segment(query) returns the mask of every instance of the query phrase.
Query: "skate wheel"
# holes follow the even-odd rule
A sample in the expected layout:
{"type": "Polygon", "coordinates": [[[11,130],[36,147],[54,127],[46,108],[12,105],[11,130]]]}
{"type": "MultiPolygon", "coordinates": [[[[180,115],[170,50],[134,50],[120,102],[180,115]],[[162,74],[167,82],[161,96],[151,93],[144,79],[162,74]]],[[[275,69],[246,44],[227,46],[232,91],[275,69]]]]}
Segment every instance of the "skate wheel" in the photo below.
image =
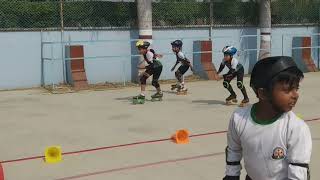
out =
{"type": "Polygon", "coordinates": [[[135,98],[133,100],[133,104],[144,104],[144,100],[140,100],[135,98]]]}
{"type": "Polygon", "coordinates": [[[185,91],[181,91],[176,93],[178,94],[176,95],[186,95],[188,93],[185,91]]]}
{"type": "Polygon", "coordinates": [[[240,107],[244,107],[249,103],[242,103],[238,106],[240,107]]]}

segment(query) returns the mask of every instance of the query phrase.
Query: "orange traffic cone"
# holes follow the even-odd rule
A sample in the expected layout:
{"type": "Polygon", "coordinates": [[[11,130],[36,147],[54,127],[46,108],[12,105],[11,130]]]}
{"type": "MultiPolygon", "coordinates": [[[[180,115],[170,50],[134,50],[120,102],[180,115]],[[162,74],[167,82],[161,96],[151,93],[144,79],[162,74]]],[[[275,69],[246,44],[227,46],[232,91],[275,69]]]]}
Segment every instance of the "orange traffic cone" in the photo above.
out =
{"type": "Polygon", "coordinates": [[[178,130],[172,137],[173,141],[178,144],[185,144],[189,143],[189,134],[188,130],[178,130]]]}
{"type": "Polygon", "coordinates": [[[0,180],[4,180],[4,172],[1,162],[0,165],[0,180]]]}

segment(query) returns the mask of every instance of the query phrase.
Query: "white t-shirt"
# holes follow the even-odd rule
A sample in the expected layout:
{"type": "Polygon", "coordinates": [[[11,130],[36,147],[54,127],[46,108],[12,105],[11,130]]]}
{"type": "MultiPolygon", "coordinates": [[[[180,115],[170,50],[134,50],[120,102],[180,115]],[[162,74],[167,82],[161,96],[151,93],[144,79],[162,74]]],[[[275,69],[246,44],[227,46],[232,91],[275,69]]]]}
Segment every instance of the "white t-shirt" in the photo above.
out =
{"type": "Polygon", "coordinates": [[[146,60],[145,58],[145,65],[148,66],[149,65],[147,61],[150,61],[148,62],[153,63],[154,55],[151,51],[148,50],[145,56],[146,60]]]}
{"type": "Polygon", "coordinates": [[[184,60],[186,57],[184,53],[180,51],[177,53],[178,58],[184,60]]]}
{"type": "Polygon", "coordinates": [[[235,162],[240,162],[243,156],[244,160],[244,166],[249,176],[254,180],[307,180],[308,173],[308,168],[302,166],[309,165],[312,148],[312,141],[309,128],[305,122],[299,118],[291,111],[283,114],[271,124],[259,124],[251,111],[253,106],[247,106],[247,107],[237,109],[233,114],[230,120],[228,132],[227,136],[228,140],[228,146],[226,150],[227,160],[226,175],[233,176],[240,176],[241,165],[235,162]]]}
{"type": "Polygon", "coordinates": [[[229,63],[224,60],[222,60],[221,64],[226,65],[230,70],[233,69],[237,71],[239,68],[239,62],[236,58],[232,58],[231,63],[229,63]]]}

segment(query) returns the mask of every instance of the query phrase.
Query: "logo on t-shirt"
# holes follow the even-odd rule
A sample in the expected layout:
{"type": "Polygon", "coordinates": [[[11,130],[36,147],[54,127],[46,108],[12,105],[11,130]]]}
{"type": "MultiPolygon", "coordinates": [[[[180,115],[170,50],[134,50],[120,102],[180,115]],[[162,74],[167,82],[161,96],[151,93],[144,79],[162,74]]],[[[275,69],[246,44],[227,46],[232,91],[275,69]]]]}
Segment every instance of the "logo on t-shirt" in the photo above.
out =
{"type": "Polygon", "coordinates": [[[280,147],[276,147],[273,151],[273,153],[272,158],[275,159],[283,159],[285,157],[285,153],[284,149],[280,147]]]}

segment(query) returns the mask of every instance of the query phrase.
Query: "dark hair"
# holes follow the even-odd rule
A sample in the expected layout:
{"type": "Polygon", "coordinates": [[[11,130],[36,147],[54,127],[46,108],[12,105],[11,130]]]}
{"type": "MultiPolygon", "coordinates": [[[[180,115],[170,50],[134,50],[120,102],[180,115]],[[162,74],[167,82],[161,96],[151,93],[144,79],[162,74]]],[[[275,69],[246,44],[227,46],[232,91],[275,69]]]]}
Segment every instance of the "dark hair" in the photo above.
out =
{"type": "Polygon", "coordinates": [[[281,72],[272,78],[269,82],[266,88],[266,89],[268,92],[272,92],[273,88],[274,88],[275,84],[279,83],[283,83],[284,84],[289,85],[289,89],[293,89],[298,87],[300,82],[304,77],[303,72],[297,68],[295,67],[291,67],[281,72]]]}

